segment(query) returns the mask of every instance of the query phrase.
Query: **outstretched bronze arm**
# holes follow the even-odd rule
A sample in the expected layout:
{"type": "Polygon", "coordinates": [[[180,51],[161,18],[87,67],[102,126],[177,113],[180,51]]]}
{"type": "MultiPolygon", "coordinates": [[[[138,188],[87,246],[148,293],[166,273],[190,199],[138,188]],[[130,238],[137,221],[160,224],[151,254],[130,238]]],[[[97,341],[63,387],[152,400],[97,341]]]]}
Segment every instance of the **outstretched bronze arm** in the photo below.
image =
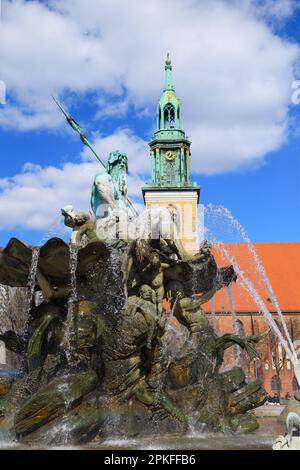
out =
{"type": "Polygon", "coordinates": [[[214,287],[205,293],[200,296],[197,296],[194,300],[198,303],[199,307],[204,304],[211,300],[219,288],[217,287],[218,286],[214,287]]]}
{"type": "Polygon", "coordinates": [[[232,281],[232,279],[231,277],[226,280],[227,281],[221,280],[216,282],[215,284],[211,289],[200,296],[197,296],[196,298],[197,302],[198,300],[199,306],[206,303],[207,302],[212,299],[216,292],[224,287],[228,286],[232,281]]]}
{"type": "Polygon", "coordinates": [[[233,267],[229,265],[229,267],[220,269],[217,277],[212,288],[211,289],[200,296],[197,296],[196,299],[200,306],[205,303],[212,299],[216,292],[223,288],[224,287],[228,287],[231,283],[236,281],[237,277],[233,267]]]}
{"type": "Polygon", "coordinates": [[[224,351],[229,348],[236,344],[246,351],[249,356],[250,360],[252,360],[257,357],[260,357],[254,346],[256,344],[264,338],[269,332],[266,332],[261,335],[251,336],[247,336],[245,337],[237,335],[231,334],[226,334],[220,337],[216,340],[215,347],[216,352],[223,350],[224,351]]]}

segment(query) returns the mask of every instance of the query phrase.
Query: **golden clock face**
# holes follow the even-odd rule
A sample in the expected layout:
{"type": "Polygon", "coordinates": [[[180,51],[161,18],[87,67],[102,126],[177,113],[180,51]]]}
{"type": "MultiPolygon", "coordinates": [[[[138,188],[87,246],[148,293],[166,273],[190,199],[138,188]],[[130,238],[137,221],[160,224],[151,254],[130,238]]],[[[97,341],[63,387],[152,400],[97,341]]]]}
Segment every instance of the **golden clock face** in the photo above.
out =
{"type": "Polygon", "coordinates": [[[167,96],[167,101],[169,101],[170,102],[174,96],[174,93],[173,92],[169,92],[167,96]]]}
{"type": "Polygon", "coordinates": [[[165,158],[169,161],[173,161],[176,157],[176,153],[173,151],[167,151],[165,154],[165,158]]]}

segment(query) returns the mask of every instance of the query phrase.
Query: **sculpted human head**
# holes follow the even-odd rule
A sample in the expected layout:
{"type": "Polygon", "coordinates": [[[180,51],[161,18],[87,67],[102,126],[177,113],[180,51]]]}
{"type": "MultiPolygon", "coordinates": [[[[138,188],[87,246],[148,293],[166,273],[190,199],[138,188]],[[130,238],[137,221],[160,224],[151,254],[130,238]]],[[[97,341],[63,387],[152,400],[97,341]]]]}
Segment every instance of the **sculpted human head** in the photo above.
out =
{"type": "Polygon", "coordinates": [[[67,227],[72,228],[76,225],[75,216],[76,216],[73,206],[65,206],[65,207],[61,209],[62,216],[64,217],[64,223],[67,227]]]}
{"type": "Polygon", "coordinates": [[[107,166],[108,172],[110,173],[114,172],[115,168],[119,173],[119,171],[123,171],[125,170],[127,174],[128,172],[128,159],[126,154],[119,151],[120,150],[116,150],[112,152],[109,155],[107,166]]]}
{"type": "Polygon", "coordinates": [[[142,285],[139,291],[140,297],[144,300],[152,301],[153,297],[153,292],[152,288],[148,285],[144,284],[146,285],[142,285]]]}

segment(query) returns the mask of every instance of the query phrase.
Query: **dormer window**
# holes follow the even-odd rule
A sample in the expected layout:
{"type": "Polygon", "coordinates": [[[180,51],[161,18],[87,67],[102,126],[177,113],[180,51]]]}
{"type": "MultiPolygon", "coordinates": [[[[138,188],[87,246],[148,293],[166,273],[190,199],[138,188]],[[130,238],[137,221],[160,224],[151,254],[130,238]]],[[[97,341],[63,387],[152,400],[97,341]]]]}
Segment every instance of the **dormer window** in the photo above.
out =
{"type": "Polygon", "coordinates": [[[167,129],[171,129],[175,127],[175,109],[173,105],[169,103],[169,104],[166,105],[164,109],[164,128],[167,129]]]}

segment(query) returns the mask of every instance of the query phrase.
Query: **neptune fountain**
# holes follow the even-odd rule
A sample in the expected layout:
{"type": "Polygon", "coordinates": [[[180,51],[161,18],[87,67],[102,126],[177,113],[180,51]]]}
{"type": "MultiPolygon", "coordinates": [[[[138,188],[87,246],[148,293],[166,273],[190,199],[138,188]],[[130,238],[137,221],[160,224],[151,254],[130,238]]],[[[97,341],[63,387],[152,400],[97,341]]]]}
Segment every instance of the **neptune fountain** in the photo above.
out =
{"type": "MultiPolygon", "coordinates": [[[[13,238],[0,253],[0,284],[17,288],[28,288],[28,318],[22,335],[7,330],[0,337],[8,348],[23,358],[23,375],[12,380],[0,378],[0,429],[14,440],[32,446],[82,444],[110,436],[139,436],[155,434],[187,433],[192,422],[194,429],[242,433],[254,431],[258,426],[253,410],[265,402],[267,396],[259,379],[247,383],[242,369],[237,367],[221,372],[225,351],[236,345],[243,349],[252,361],[257,355],[255,346],[263,336],[245,336],[229,333],[218,337],[201,307],[219,291],[237,280],[237,274],[232,264],[222,269],[217,266],[209,242],[200,244],[198,253],[192,256],[187,253],[178,239],[161,232],[147,213],[138,215],[128,198],[127,189],[128,162],[125,154],[117,151],[111,153],[103,171],[97,174],[93,182],[90,213],[76,212],[72,206],[62,208],[65,225],[72,229],[70,244],[58,238],[52,238],[40,247],[33,247],[13,238]]],[[[83,142],[90,145],[76,123],[68,116],[69,123],[79,131],[83,142]]],[[[167,209],[162,209],[161,217],[169,219],[171,226],[175,222],[167,209]]]]}

